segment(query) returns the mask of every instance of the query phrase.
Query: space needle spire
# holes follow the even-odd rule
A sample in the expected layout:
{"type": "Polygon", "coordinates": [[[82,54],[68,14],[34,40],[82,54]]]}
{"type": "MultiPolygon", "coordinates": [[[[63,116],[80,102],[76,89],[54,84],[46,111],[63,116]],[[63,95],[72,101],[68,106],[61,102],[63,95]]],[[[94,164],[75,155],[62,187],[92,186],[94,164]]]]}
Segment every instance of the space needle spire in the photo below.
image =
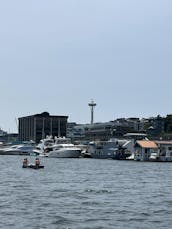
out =
{"type": "Polygon", "coordinates": [[[91,124],[93,124],[94,118],[94,109],[97,104],[93,101],[93,98],[90,103],[87,105],[90,107],[91,111],[91,124]]]}

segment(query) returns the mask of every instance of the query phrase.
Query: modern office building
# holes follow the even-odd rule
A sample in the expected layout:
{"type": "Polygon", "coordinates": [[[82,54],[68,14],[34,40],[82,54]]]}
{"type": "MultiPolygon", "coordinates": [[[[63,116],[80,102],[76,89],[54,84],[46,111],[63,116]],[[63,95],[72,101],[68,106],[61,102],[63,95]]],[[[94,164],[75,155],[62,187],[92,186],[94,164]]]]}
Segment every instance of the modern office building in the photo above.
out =
{"type": "Polygon", "coordinates": [[[66,136],[67,124],[67,122],[68,116],[57,116],[51,115],[47,112],[42,112],[44,113],[23,117],[18,118],[19,122],[19,140],[23,141],[27,141],[32,140],[36,142],[38,142],[42,139],[46,137],[47,135],[58,136],[62,136],[60,137],[66,136]]]}

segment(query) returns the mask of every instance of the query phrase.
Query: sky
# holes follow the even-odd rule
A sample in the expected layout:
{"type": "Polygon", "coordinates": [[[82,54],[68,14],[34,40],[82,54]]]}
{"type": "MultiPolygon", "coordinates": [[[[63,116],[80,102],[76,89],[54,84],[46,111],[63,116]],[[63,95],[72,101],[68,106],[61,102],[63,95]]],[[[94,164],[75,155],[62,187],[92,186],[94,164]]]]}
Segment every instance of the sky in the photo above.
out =
{"type": "Polygon", "coordinates": [[[17,118],[47,111],[52,115],[67,115],[69,122],[90,123],[90,109],[87,104],[93,99],[97,104],[94,115],[94,122],[104,122],[123,117],[134,117],[145,118],[159,115],[164,116],[172,113],[171,101],[172,85],[172,0],[166,0],[58,0],[4,0],[0,0],[0,99],[1,103],[0,122],[0,128],[9,132],[17,132],[17,118]]]}

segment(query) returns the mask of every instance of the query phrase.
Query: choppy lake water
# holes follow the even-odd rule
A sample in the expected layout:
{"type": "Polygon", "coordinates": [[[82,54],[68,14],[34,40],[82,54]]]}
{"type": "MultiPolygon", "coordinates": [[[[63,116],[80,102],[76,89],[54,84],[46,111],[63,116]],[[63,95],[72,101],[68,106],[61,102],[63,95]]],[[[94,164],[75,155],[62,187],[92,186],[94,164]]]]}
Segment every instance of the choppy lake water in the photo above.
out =
{"type": "MultiPolygon", "coordinates": [[[[126,228],[137,229],[171,228],[172,222],[172,163],[149,163],[129,161],[123,161],[92,159],[63,159],[41,158],[45,168],[41,170],[22,169],[22,157],[18,156],[0,156],[0,228],[27,229],[40,229],[44,228],[55,229],[111,229],[126,228]]],[[[28,158],[33,162],[35,157],[28,158]]]]}

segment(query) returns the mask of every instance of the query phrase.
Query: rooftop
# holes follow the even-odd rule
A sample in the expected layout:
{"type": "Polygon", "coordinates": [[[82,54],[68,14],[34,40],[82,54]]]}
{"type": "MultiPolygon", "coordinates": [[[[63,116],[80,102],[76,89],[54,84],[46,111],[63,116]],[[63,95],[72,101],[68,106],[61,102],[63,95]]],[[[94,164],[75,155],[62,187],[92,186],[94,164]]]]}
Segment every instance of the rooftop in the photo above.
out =
{"type": "Polygon", "coordinates": [[[144,140],[143,140],[136,141],[137,144],[143,148],[158,148],[155,142],[154,141],[144,140]]]}

